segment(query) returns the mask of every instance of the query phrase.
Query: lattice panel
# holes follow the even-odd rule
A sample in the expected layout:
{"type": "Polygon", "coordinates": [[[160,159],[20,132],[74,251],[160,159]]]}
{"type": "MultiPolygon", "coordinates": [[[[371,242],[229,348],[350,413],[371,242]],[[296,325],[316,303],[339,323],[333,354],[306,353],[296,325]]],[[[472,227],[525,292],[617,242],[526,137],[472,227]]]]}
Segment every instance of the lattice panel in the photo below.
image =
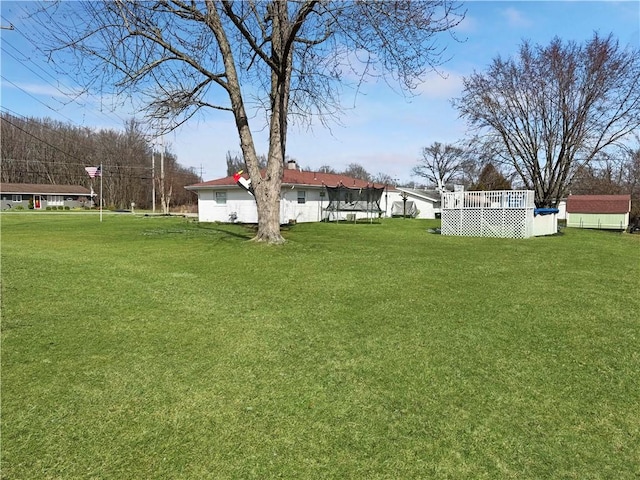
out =
{"type": "Polygon", "coordinates": [[[527,238],[532,235],[533,227],[533,209],[514,209],[502,208],[500,209],[443,209],[441,217],[441,234],[448,235],[511,238],[527,238]]]}
{"type": "Polygon", "coordinates": [[[448,210],[443,209],[441,212],[441,235],[462,235],[460,226],[461,222],[462,214],[462,210],[448,210]]]}

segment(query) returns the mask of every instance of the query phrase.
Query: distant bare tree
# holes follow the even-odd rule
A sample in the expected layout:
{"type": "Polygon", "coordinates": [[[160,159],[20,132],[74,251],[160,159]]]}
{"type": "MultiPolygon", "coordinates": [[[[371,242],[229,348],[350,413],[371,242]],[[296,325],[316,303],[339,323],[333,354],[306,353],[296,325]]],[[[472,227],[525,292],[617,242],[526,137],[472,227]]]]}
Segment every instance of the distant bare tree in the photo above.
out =
{"type": "Polygon", "coordinates": [[[443,185],[450,183],[461,175],[463,163],[466,159],[464,150],[452,144],[443,144],[439,142],[434,142],[429,146],[422,149],[422,156],[418,161],[418,165],[413,168],[413,174],[427,179],[430,184],[437,187],[441,181],[443,185]]]}
{"type": "Polygon", "coordinates": [[[369,181],[371,180],[371,176],[363,166],[357,163],[350,163],[347,167],[342,173],[343,175],[362,180],[369,181]]]}
{"type": "Polygon", "coordinates": [[[319,167],[318,171],[324,173],[329,173],[333,174],[337,173],[336,170],[332,167],[328,165],[323,165],[319,167]]]}
{"type": "Polygon", "coordinates": [[[311,117],[326,122],[341,111],[339,94],[348,78],[356,78],[355,84],[372,77],[395,80],[404,91],[413,90],[426,71],[441,63],[443,51],[434,40],[463,20],[459,4],[446,0],[424,2],[412,1],[247,0],[243,1],[217,0],[190,1],[181,0],[135,1],[111,1],[51,2],[39,17],[54,49],[71,49],[78,53],[78,62],[91,86],[107,91],[140,93],[151,116],[168,119],[167,128],[183,123],[202,108],[228,111],[234,118],[244,160],[254,189],[259,218],[256,240],[277,243],[285,241],[280,232],[279,203],[289,121],[310,122],[311,117]],[[258,107],[270,134],[267,170],[260,170],[251,127],[253,106],[258,107]]]}
{"type": "Polygon", "coordinates": [[[494,149],[496,155],[493,161],[503,162],[515,169],[525,187],[535,191],[536,205],[549,207],[564,196],[573,175],[579,168],[587,165],[602,152],[629,139],[631,132],[640,128],[640,51],[622,48],[612,36],[602,37],[596,34],[583,45],[554,39],[546,48],[525,42],[521,45],[517,59],[496,58],[485,73],[475,73],[464,79],[464,94],[453,103],[460,112],[494,149]]]}
{"type": "Polygon", "coordinates": [[[396,185],[397,183],[398,182],[394,179],[390,175],[380,172],[379,173],[372,177],[372,181],[377,184],[388,185],[396,185]]]}
{"type": "MultiPolygon", "coordinates": [[[[241,170],[246,170],[247,166],[241,153],[237,152],[232,154],[229,150],[226,155],[227,175],[230,176],[237,172],[241,170]]],[[[258,165],[260,169],[265,169],[267,166],[267,157],[264,155],[257,155],[258,165]]]]}

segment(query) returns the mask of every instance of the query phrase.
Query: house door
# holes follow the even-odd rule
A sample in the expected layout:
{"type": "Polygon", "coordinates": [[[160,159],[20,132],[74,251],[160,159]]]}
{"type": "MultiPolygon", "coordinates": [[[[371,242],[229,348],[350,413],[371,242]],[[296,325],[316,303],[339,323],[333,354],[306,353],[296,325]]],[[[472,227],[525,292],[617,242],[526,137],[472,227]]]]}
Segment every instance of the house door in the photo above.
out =
{"type": "Polygon", "coordinates": [[[34,198],[34,209],[40,209],[42,208],[41,201],[41,196],[39,195],[35,195],[34,198]]]}

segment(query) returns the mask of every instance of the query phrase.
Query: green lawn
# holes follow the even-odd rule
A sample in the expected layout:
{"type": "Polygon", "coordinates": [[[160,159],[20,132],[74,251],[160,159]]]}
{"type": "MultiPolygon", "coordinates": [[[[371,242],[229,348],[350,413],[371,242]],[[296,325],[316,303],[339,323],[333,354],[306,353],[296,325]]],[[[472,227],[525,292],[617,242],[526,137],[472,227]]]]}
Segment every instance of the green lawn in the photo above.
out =
{"type": "Polygon", "coordinates": [[[93,215],[42,215],[27,213],[1,215],[2,293],[2,479],[8,479],[514,479],[630,479],[640,478],[640,235],[566,229],[561,236],[520,240],[444,237],[426,232],[433,222],[396,219],[374,224],[299,224],[283,233],[289,242],[279,248],[246,241],[253,235],[241,226],[202,224],[180,218],[106,215],[102,223],[93,215]]]}

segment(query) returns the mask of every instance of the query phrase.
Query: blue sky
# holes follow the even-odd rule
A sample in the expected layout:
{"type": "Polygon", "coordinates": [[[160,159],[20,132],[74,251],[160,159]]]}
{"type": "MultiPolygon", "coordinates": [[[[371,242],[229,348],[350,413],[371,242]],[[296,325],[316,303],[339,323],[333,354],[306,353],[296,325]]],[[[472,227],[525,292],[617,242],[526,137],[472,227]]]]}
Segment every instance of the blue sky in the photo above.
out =
{"type": "MultiPolygon", "coordinates": [[[[329,164],[339,171],[351,163],[359,163],[372,174],[385,173],[402,181],[419,180],[410,175],[420,156],[421,148],[435,142],[454,142],[465,135],[466,127],[449,101],[460,95],[463,77],[475,71],[484,71],[493,58],[514,56],[523,38],[545,46],[554,36],[581,43],[590,38],[595,30],[602,34],[613,33],[623,45],[640,48],[640,0],[630,1],[476,1],[464,3],[468,14],[456,31],[457,42],[446,33],[440,38],[451,59],[440,68],[440,73],[426,76],[419,87],[420,96],[407,98],[382,85],[366,85],[357,98],[345,96],[342,103],[350,108],[344,113],[340,123],[329,130],[319,126],[310,131],[294,128],[289,132],[288,153],[304,167],[315,169],[329,164]]],[[[23,16],[33,3],[4,1],[0,3],[0,26],[14,25],[15,30],[1,30],[1,83],[0,102],[3,111],[24,116],[47,117],[85,127],[122,129],[123,122],[133,114],[121,108],[114,112],[108,99],[84,95],[72,102],[64,94],[78,89],[71,80],[56,75],[31,40],[32,27],[23,16]]],[[[239,143],[230,113],[211,112],[194,119],[184,127],[164,137],[182,165],[193,167],[207,180],[226,175],[226,151],[239,152],[239,143]]],[[[267,139],[264,132],[254,131],[258,152],[267,153],[267,139]]]]}

